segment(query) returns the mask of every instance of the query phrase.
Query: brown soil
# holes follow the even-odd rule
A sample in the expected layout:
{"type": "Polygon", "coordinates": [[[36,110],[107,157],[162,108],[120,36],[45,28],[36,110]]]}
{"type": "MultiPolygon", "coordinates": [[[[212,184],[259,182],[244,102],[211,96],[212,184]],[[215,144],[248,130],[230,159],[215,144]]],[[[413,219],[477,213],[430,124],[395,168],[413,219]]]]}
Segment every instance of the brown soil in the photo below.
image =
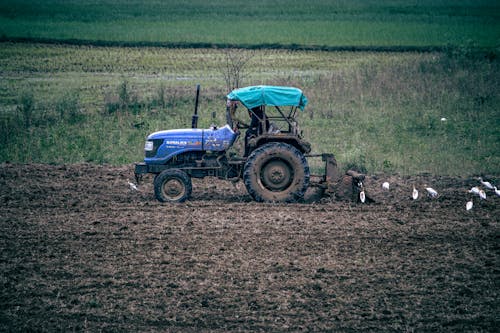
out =
{"type": "Polygon", "coordinates": [[[369,204],[337,202],[327,198],[315,203],[283,204],[253,203],[240,182],[236,185],[212,179],[194,180],[192,200],[182,204],[161,204],[154,199],[150,178],[146,178],[138,193],[130,189],[126,181],[133,179],[133,166],[116,167],[89,165],[23,165],[1,164],[0,170],[0,331],[74,331],[291,331],[495,331],[500,325],[500,235],[499,228],[500,198],[491,193],[486,201],[475,200],[473,209],[466,213],[467,189],[479,183],[476,179],[424,176],[408,178],[381,175],[369,177],[365,183],[367,193],[378,201],[369,204]],[[424,183],[441,192],[436,200],[422,195],[424,183]],[[421,197],[416,201],[409,199],[413,183],[420,189],[421,197]],[[381,191],[380,184],[387,179],[391,184],[391,191],[381,191]]]}

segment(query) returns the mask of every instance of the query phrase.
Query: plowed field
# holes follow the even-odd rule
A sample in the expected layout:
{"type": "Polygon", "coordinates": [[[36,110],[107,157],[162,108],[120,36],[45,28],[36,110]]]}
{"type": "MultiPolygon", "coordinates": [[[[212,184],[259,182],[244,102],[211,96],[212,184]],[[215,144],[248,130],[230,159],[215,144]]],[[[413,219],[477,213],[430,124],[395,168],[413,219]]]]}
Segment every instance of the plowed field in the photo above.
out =
{"type": "Polygon", "coordinates": [[[154,199],[150,177],[135,191],[130,189],[126,181],[133,181],[133,168],[89,165],[23,165],[1,164],[0,172],[0,331],[249,331],[494,331],[500,327],[500,230],[499,226],[500,198],[490,191],[486,201],[475,199],[472,211],[465,210],[469,187],[480,184],[475,178],[455,178],[426,175],[410,178],[380,175],[367,178],[366,190],[377,202],[362,205],[325,198],[315,203],[265,204],[252,202],[242,185],[211,179],[193,181],[193,198],[184,204],[161,204],[154,199]],[[441,193],[436,200],[423,195],[424,183],[441,193]],[[409,197],[414,183],[422,194],[416,202],[409,197]],[[390,191],[381,191],[380,184],[387,179],[391,184],[390,191]]]}

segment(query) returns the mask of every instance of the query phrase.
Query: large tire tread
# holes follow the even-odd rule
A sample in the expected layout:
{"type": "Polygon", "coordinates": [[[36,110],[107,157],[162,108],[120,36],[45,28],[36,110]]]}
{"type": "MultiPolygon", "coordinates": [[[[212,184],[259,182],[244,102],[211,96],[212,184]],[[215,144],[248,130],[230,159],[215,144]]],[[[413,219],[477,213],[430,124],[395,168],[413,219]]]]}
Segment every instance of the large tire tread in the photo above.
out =
{"type": "Polygon", "coordinates": [[[191,196],[192,188],[192,184],[190,176],[182,170],[178,169],[166,169],[156,176],[154,182],[154,187],[155,197],[161,202],[182,202],[186,200],[191,196]],[[173,182],[178,190],[177,195],[171,196],[165,192],[164,186],[166,182],[173,182]]]}
{"type": "Polygon", "coordinates": [[[266,144],[258,148],[251,153],[245,165],[243,175],[243,180],[248,192],[255,201],[262,202],[294,202],[302,199],[309,185],[310,173],[308,164],[306,158],[297,148],[285,143],[274,142],[266,144]],[[284,163],[290,167],[292,176],[289,186],[282,191],[274,191],[266,187],[260,178],[261,171],[270,160],[284,161],[284,163]]]}

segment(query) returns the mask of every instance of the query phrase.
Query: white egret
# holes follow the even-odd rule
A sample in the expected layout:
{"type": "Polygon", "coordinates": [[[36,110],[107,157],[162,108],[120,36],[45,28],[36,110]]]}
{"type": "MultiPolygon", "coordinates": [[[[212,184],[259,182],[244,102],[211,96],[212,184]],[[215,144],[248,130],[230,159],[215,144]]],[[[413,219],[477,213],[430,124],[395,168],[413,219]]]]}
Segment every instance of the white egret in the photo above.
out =
{"type": "Polygon", "coordinates": [[[480,198],[484,200],[486,199],[486,195],[485,191],[481,189],[479,192],[479,194],[478,194],[480,198]]]}
{"type": "Polygon", "coordinates": [[[425,188],[427,192],[429,197],[434,198],[436,198],[438,196],[438,192],[432,188],[431,187],[427,187],[425,188]]]}
{"type": "Polygon", "coordinates": [[[389,182],[385,182],[382,184],[382,188],[386,190],[389,190],[390,186],[389,182]]]}
{"type": "Polygon", "coordinates": [[[132,184],[129,180],[128,184],[131,190],[138,191],[138,190],[137,186],[133,183],[132,184]]]}
{"type": "Polygon", "coordinates": [[[364,190],[362,190],[359,194],[359,196],[361,203],[365,203],[366,198],[364,190]]]}
{"type": "Polygon", "coordinates": [[[359,194],[359,198],[361,202],[361,203],[365,203],[366,200],[366,196],[364,191],[364,187],[362,182],[358,182],[358,186],[361,190],[359,194]]]}
{"type": "Polygon", "coordinates": [[[494,187],[490,182],[486,181],[483,180],[482,177],[480,177],[478,178],[482,185],[486,187],[488,189],[493,190],[494,188],[494,187]]]}
{"type": "Polygon", "coordinates": [[[473,203],[472,199],[466,203],[466,209],[467,211],[471,210],[473,206],[473,203]]]}
{"type": "Polygon", "coordinates": [[[495,185],[494,190],[496,195],[499,196],[500,196],[500,189],[499,191],[495,185]]]}
{"type": "Polygon", "coordinates": [[[416,190],[415,186],[413,186],[412,196],[413,200],[416,200],[417,199],[419,194],[417,188],[416,190]]]}
{"type": "Polygon", "coordinates": [[[476,187],[473,187],[467,192],[472,193],[478,195],[479,195],[480,191],[481,191],[479,187],[475,186],[476,187]]]}

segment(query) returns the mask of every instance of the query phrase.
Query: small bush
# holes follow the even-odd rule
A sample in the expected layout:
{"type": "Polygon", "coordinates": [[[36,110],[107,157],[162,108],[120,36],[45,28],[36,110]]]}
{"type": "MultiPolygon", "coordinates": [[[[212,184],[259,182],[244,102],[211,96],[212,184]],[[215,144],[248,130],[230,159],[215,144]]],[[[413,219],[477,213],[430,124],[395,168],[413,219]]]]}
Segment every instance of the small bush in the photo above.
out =
{"type": "Polygon", "coordinates": [[[120,109],[124,111],[128,108],[130,101],[130,96],[128,87],[128,83],[125,79],[119,86],[118,91],[119,105],[120,109]]]}
{"type": "Polygon", "coordinates": [[[56,103],[55,107],[56,111],[59,116],[60,120],[67,121],[72,124],[76,124],[82,120],[82,114],[80,113],[79,96],[77,92],[68,92],[63,95],[56,103]]]}
{"type": "Polygon", "coordinates": [[[25,127],[27,128],[31,126],[33,119],[33,112],[35,108],[35,99],[32,91],[30,90],[24,90],[21,94],[18,105],[18,111],[20,111],[23,116],[24,120],[25,127]]]}
{"type": "Polygon", "coordinates": [[[6,148],[8,144],[22,132],[22,125],[19,124],[23,121],[21,120],[18,114],[14,114],[9,112],[0,115],[0,144],[1,148],[6,148]]]}
{"type": "Polygon", "coordinates": [[[120,104],[117,96],[109,92],[106,92],[104,98],[104,105],[105,111],[109,114],[113,114],[120,110],[120,104]]]}
{"type": "Polygon", "coordinates": [[[358,151],[359,155],[353,156],[348,160],[345,162],[345,166],[344,169],[347,170],[354,170],[361,173],[367,173],[367,169],[366,164],[367,164],[367,160],[366,156],[358,151]]]}
{"type": "Polygon", "coordinates": [[[165,92],[165,86],[162,82],[158,88],[157,91],[156,96],[153,100],[151,104],[152,107],[157,106],[163,109],[166,105],[165,92]]]}
{"type": "Polygon", "coordinates": [[[125,79],[118,87],[116,95],[107,91],[104,98],[105,110],[108,114],[113,114],[119,111],[126,112],[130,110],[135,114],[139,113],[142,110],[147,108],[152,104],[140,100],[138,94],[131,94],[128,83],[125,79]]]}

